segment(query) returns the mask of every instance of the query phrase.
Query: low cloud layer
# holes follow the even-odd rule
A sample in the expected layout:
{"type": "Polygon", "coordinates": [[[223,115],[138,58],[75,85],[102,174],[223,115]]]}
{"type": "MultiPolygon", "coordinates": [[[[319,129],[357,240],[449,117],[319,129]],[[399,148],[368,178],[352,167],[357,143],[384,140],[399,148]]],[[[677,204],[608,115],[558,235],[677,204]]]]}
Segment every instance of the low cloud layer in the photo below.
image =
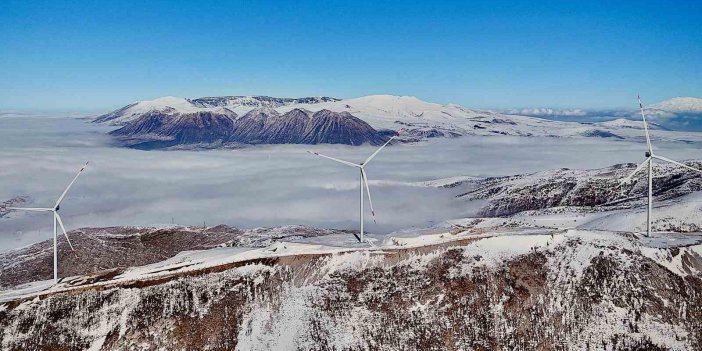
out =
{"type": "MultiPolygon", "coordinates": [[[[0,122],[0,199],[5,200],[21,194],[31,197],[30,206],[50,206],[83,163],[90,159],[91,164],[64,202],[61,212],[68,229],[91,226],[135,225],[142,226],[177,224],[181,225],[226,224],[241,227],[272,226],[290,224],[304,224],[321,227],[355,229],[358,225],[358,172],[353,168],[307,154],[308,149],[359,163],[374,151],[373,147],[283,145],[254,147],[242,150],[182,151],[143,151],[115,148],[104,134],[109,128],[73,119],[41,118],[2,118],[0,122]]],[[[472,207],[455,199],[456,190],[419,187],[416,182],[460,175],[489,176],[525,173],[560,167],[579,168],[605,167],[615,163],[642,161],[643,145],[633,143],[587,139],[537,139],[502,137],[467,137],[456,139],[438,139],[425,142],[387,147],[367,168],[378,222],[374,225],[367,211],[367,231],[382,233],[415,227],[426,227],[443,220],[471,215],[472,207]]],[[[0,251],[27,245],[51,237],[51,215],[43,213],[14,213],[0,219],[0,251]]],[[[667,156],[679,159],[702,157],[695,145],[656,145],[668,149],[667,156]]]]}

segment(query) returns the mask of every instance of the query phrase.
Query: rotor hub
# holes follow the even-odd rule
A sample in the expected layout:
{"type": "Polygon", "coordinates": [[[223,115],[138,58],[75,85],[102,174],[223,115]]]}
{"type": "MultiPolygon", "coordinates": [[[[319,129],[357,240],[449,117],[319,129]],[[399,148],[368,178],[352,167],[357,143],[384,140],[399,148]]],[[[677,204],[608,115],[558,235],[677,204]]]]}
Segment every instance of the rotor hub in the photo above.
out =
{"type": "Polygon", "coordinates": [[[651,152],[650,151],[646,151],[645,154],[646,158],[648,158],[652,156],[651,152]]]}

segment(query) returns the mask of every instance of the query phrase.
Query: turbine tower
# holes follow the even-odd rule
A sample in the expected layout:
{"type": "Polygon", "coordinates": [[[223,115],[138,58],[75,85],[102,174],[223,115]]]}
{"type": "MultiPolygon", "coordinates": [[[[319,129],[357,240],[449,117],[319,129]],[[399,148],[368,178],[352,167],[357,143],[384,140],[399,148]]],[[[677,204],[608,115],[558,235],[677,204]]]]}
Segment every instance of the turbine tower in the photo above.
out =
{"type": "Polygon", "coordinates": [[[375,222],[375,215],[372,203],[372,201],[365,168],[372,159],[386,146],[398,136],[392,136],[388,141],[367,158],[364,162],[357,164],[320,154],[316,152],[307,151],[310,153],[325,158],[350,166],[354,167],[359,169],[359,180],[360,196],[359,200],[360,216],[360,242],[364,242],[364,185],[366,191],[374,222],[375,222]]]}
{"type": "Polygon", "coordinates": [[[21,211],[46,212],[52,212],[53,218],[53,255],[54,277],[54,283],[58,283],[58,260],[57,237],[57,222],[60,227],[69,245],[71,250],[76,258],[78,257],[67,234],[65,227],[59,213],[61,203],[69,190],[87,166],[88,162],[83,166],[79,171],[60,196],[52,208],[31,208],[9,207],[6,209],[21,211]]]}
{"type": "Polygon", "coordinates": [[[647,216],[647,227],[646,236],[650,237],[652,230],[652,216],[653,194],[653,166],[654,160],[658,160],[674,164],[696,172],[702,173],[702,170],[692,167],[665,157],[654,154],[653,150],[646,118],[640,96],[637,96],[639,104],[640,112],[644,126],[647,145],[647,150],[645,153],[646,160],[642,163],[628,176],[620,182],[620,186],[630,182],[635,175],[647,167],[648,173],[648,193],[647,216]]]}

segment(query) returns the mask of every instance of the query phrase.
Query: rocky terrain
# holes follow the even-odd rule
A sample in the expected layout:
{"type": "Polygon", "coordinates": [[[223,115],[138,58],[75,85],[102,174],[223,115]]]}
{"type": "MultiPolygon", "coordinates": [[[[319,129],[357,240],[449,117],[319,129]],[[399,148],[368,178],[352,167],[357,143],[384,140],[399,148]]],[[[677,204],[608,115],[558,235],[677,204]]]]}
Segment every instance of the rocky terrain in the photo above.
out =
{"type": "MultiPolygon", "coordinates": [[[[58,236],[59,277],[90,274],[105,270],[122,270],[128,267],[145,265],[165,260],[183,251],[210,249],[216,247],[262,247],[270,245],[277,240],[289,240],[342,233],[347,234],[345,231],[325,230],[299,226],[291,226],[275,228],[237,229],[222,225],[208,228],[179,227],[167,228],[115,227],[105,228],[83,228],[69,233],[78,257],[74,256],[63,236],[58,236]]],[[[0,289],[14,286],[32,281],[50,279],[53,275],[53,240],[46,240],[24,248],[0,253],[0,289]]]]}
{"type": "Polygon", "coordinates": [[[129,350],[139,349],[302,350],[445,350],[449,349],[504,350],[690,350],[702,348],[702,274],[702,245],[678,245],[662,238],[661,243],[645,242],[626,234],[579,231],[558,232],[511,231],[495,228],[489,233],[458,231],[422,237],[389,239],[387,244],[375,249],[336,249],[306,245],[276,244],[268,248],[220,256],[208,264],[151,266],[149,273],[74,279],[45,291],[0,301],[0,343],[5,350],[48,349],[129,350]]]}
{"type": "Polygon", "coordinates": [[[300,109],[294,109],[282,114],[271,108],[256,108],[237,119],[233,112],[219,113],[204,111],[176,114],[165,114],[161,112],[151,111],[127,123],[119,129],[109,132],[123,145],[140,149],[159,149],[190,145],[207,148],[251,144],[318,144],[322,143],[356,145],[368,144],[375,145],[382,144],[386,139],[382,134],[363,121],[345,112],[340,113],[324,110],[311,114],[300,109]]]}

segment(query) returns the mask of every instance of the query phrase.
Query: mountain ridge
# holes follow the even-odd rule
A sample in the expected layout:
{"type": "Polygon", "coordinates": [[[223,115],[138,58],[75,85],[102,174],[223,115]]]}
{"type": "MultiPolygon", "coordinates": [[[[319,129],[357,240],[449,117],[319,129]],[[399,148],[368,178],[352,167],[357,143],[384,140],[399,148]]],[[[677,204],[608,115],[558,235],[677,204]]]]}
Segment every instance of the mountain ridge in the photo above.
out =
{"type": "MultiPolygon", "coordinates": [[[[267,143],[266,138],[260,138],[259,130],[267,127],[244,116],[253,111],[263,111],[271,119],[295,110],[294,123],[266,132],[277,134],[272,143],[292,143],[299,138],[294,135],[284,135],[289,127],[291,132],[299,133],[304,120],[304,114],[310,115],[325,110],[361,120],[377,131],[404,129],[403,137],[410,141],[437,137],[480,136],[561,137],[605,138],[616,140],[643,141],[642,123],[623,119],[593,123],[569,122],[470,109],[456,104],[443,105],[424,101],[411,96],[372,95],[344,100],[326,97],[314,98],[232,97],[212,97],[196,99],[188,99],[169,97],[129,105],[96,118],[94,122],[124,126],[146,115],[161,114],[166,120],[170,116],[204,111],[230,117],[237,121],[244,119],[240,132],[242,137],[233,141],[249,144],[267,143]],[[253,128],[254,134],[246,128],[253,128]]],[[[701,135],[691,133],[673,132],[654,123],[650,126],[656,130],[656,138],[674,141],[702,141],[701,135]]],[[[334,140],[333,136],[317,137],[306,138],[305,143],[334,140]]],[[[319,129],[335,133],[343,133],[342,129],[327,127],[319,129]]],[[[367,128],[356,120],[345,125],[367,128]]],[[[334,143],[348,143],[355,146],[359,143],[334,141],[334,143]]],[[[205,139],[202,144],[212,144],[211,140],[205,139]]],[[[166,139],[173,139],[173,135],[165,135],[166,139]]]]}

